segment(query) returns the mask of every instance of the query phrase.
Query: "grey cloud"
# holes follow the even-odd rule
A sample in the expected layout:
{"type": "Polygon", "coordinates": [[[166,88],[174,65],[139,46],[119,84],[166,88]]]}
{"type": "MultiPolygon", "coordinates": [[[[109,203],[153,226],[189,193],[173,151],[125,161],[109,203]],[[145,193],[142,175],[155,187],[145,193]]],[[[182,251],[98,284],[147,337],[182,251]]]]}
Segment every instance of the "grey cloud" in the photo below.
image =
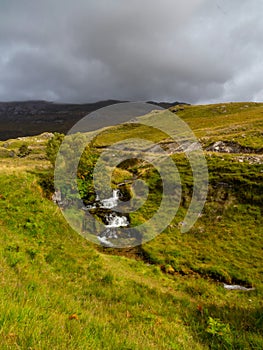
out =
{"type": "Polygon", "coordinates": [[[177,0],[135,0],[131,2],[120,0],[80,0],[76,1],[64,0],[43,1],[23,0],[0,0],[0,100],[43,99],[73,102],[84,102],[112,98],[130,100],[180,100],[193,103],[238,100],[262,100],[262,89],[261,85],[263,44],[262,43],[263,25],[260,17],[263,12],[263,4],[261,0],[220,0],[216,1],[202,0],[191,0],[184,2],[177,0]]]}

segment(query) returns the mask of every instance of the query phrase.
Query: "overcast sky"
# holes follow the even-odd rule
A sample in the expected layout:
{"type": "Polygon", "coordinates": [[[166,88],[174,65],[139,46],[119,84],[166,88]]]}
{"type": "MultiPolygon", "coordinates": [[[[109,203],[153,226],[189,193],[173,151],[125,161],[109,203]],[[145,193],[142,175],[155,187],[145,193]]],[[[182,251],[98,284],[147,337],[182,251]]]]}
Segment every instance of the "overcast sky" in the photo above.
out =
{"type": "Polygon", "coordinates": [[[106,99],[117,99],[135,101],[155,100],[160,101],[183,101],[193,103],[199,103],[231,101],[263,101],[263,0],[87,0],[0,0],[0,101],[36,99],[70,102],[87,102],[106,99]]]}

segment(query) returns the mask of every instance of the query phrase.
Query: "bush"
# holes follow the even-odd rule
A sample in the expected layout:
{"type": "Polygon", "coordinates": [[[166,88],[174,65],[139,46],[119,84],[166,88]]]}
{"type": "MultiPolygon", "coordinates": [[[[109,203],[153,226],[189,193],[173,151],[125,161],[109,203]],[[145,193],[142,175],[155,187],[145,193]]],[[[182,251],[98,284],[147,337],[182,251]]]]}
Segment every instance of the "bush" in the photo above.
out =
{"type": "Polygon", "coordinates": [[[209,317],[208,322],[208,328],[207,326],[206,332],[210,334],[214,337],[215,337],[224,342],[227,344],[231,344],[231,332],[229,324],[226,324],[215,318],[209,317]]]}
{"type": "Polygon", "coordinates": [[[22,158],[25,157],[30,154],[31,150],[29,148],[27,144],[22,144],[19,148],[17,156],[22,158]]]}
{"type": "Polygon", "coordinates": [[[46,156],[53,166],[55,165],[56,157],[61,144],[64,138],[64,134],[56,133],[54,133],[54,136],[48,141],[46,149],[46,156]]]}
{"type": "Polygon", "coordinates": [[[39,174],[39,183],[44,192],[44,195],[49,199],[51,199],[54,192],[55,192],[54,183],[54,176],[53,172],[50,171],[50,172],[39,174]]]}

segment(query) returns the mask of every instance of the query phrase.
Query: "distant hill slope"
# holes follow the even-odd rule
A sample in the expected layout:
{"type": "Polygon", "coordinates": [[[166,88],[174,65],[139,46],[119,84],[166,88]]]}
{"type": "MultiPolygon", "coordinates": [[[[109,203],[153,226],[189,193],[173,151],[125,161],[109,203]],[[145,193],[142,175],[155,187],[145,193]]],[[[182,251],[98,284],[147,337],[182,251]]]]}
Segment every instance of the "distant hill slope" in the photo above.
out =
{"type": "MultiPolygon", "coordinates": [[[[6,140],[12,138],[35,135],[45,132],[56,132],[65,133],[79,120],[86,115],[96,110],[106,106],[127,101],[109,100],[94,103],[76,104],[56,103],[45,101],[4,102],[0,102],[0,140],[6,140]]],[[[150,103],[166,108],[179,104],[179,102],[168,103],[166,102],[156,102],[150,101],[150,103]]]]}

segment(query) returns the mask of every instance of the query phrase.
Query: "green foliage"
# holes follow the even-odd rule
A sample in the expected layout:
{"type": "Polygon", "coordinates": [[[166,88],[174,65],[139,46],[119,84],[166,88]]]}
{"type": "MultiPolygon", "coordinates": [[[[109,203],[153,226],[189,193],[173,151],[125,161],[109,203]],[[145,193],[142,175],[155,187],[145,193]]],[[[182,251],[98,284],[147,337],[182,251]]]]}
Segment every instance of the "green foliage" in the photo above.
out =
{"type": "Polygon", "coordinates": [[[62,142],[64,138],[64,135],[59,133],[54,133],[54,136],[50,139],[48,140],[46,148],[46,156],[53,166],[55,165],[55,163],[58,151],[62,142]]]}
{"type": "Polygon", "coordinates": [[[46,197],[50,199],[51,199],[54,192],[55,192],[54,183],[54,175],[52,171],[47,171],[49,172],[43,172],[39,174],[39,183],[43,190],[46,197]]]}
{"type": "Polygon", "coordinates": [[[27,144],[22,144],[19,148],[17,156],[22,158],[25,157],[30,154],[30,150],[27,144]]]}
{"type": "Polygon", "coordinates": [[[206,332],[212,335],[212,336],[216,336],[220,341],[221,339],[228,345],[232,344],[231,343],[231,332],[229,324],[225,324],[218,319],[215,319],[211,317],[209,317],[208,322],[208,328],[207,326],[206,332]]]}

